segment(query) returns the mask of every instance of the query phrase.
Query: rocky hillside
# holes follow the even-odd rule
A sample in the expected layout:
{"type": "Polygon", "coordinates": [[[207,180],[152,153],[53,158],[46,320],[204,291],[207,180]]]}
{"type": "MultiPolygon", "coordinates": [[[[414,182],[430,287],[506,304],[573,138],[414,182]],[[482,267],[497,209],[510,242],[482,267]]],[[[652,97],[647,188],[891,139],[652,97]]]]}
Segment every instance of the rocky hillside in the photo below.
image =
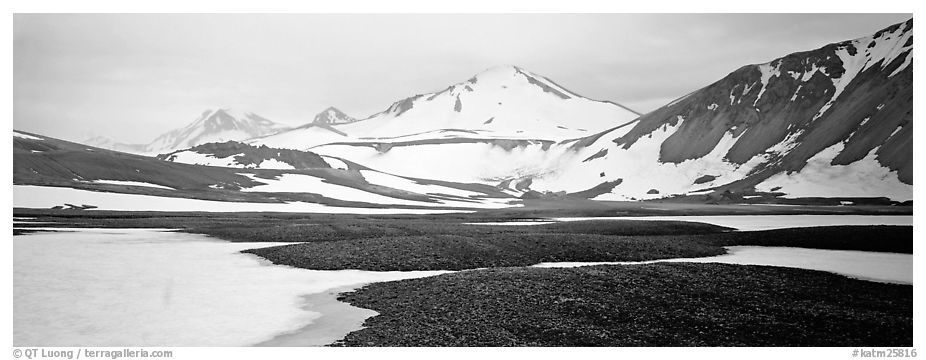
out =
{"type": "MultiPolygon", "coordinates": [[[[602,182],[622,179],[623,183],[601,198],[652,198],[672,194],[733,192],[750,196],[755,190],[792,196],[883,196],[903,200],[912,198],[913,89],[912,84],[912,20],[893,25],[866,37],[827,45],[815,50],[795,53],[761,64],[743,66],[720,80],[641,117],[629,131],[606,132],[577,142],[572,146],[587,155],[568,167],[569,171],[590,167],[585,174],[601,174],[602,182]]],[[[545,176],[548,188],[566,187],[576,176],[545,176]]]]}
{"type": "Polygon", "coordinates": [[[448,211],[452,209],[499,208],[517,206],[517,200],[489,186],[474,184],[459,184],[402,177],[376,171],[355,164],[331,166],[331,162],[313,154],[263,148],[250,149],[246,144],[228,143],[205,146],[221,154],[239,153],[227,156],[244,164],[238,168],[187,164],[107,150],[30,133],[13,131],[13,169],[14,207],[157,211],[260,211],[345,213],[431,213],[448,211]],[[252,161],[260,161],[271,150],[276,157],[292,160],[293,168],[257,169],[240,168],[252,161]]]}

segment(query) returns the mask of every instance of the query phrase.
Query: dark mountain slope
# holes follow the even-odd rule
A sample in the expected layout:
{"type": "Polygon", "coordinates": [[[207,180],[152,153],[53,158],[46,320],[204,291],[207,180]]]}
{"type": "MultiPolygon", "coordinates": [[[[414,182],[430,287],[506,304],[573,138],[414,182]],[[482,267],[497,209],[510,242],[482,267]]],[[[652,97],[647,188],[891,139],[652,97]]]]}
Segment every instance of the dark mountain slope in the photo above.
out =
{"type": "Polygon", "coordinates": [[[767,63],[742,67],[719,81],[643,116],[632,130],[613,141],[629,149],[641,138],[664,126],[681,126],[661,145],[659,158],[661,162],[676,163],[699,158],[711,152],[725,134],[731,134],[738,139],[724,156],[728,161],[742,165],[759,154],[767,157],[753,172],[753,176],[738,185],[753,185],[776,173],[800,171],[810,157],[835,144],[845,141],[845,148],[832,160],[832,165],[844,165],[860,160],[877,147],[878,162],[898,172],[901,181],[912,185],[912,20],[886,28],[869,37],[827,45],[819,49],[791,54],[767,63]]]}

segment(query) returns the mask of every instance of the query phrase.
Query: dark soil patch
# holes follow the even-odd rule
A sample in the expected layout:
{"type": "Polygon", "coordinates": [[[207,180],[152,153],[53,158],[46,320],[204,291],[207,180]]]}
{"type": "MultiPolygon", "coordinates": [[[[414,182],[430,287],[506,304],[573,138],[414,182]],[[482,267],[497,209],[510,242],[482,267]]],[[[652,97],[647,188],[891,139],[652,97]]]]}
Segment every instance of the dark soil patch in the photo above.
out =
{"type": "Polygon", "coordinates": [[[718,234],[702,237],[711,243],[722,246],[748,245],[761,246],[781,246],[839,250],[853,250],[878,252],[913,253],[913,226],[832,226],[828,227],[794,228],[759,231],[718,234]]]}
{"type": "Polygon", "coordinates": [[[565,269],[513,268],[468,271],[425,278],[372,284],[354,292],[342,294],[339,299],[355,306],[375,310],[381,314],[366,320],[364,329],[349,334],[337,345],[360,346],[844,346],[908,347],[913,343],[912,286],[883,284],[856,280],[823,272],[773,267],[675,263],[625,266],[600,266],[565,269]]]}
{"type": "Polygon", "coordinates": [[[641,261],[666,258],[722,255],[726,251],[721,247],[688,240],[684,237],[654,236],[640,236],[636,237],[583,234],[496,234],[479,236],[446,234],[419,236],[386,237],[339,241],[305,243],[249,250],[243,251],[263,257],[275,263],[308,269],[323,270],[356,269],[376,271],[447,270],[457,270],[493,267],[527,266],[543,262],[641,261]]]}

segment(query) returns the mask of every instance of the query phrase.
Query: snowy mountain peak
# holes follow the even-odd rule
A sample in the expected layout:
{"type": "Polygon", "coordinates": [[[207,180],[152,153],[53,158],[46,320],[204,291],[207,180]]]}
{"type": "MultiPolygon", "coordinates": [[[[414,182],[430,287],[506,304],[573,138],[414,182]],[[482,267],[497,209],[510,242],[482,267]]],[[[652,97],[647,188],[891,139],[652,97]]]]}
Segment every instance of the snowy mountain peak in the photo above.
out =
{"type": "Polygon", "coordinates": [[[271,134],[289,129],[288,128],[251,112],[237,111],[226,107],[205,110],[192,122],[184,127],[172,130],[159,136],[149,144],[121,144],[105,138],[97,138],[87,141],[93,145],[115,150],[143,154],[156,154],[169,152],[210,142],[222,142],[232,140],[238,141],[271,134]]]}
{"type": "Polygon", "coordinates": [[[288,132],[253,140],[251,144],[304,150],[326,145],[341,144],[345,146],[371,146],[383,150],[392,147],[380,144],[423,142],[433,143],[475,141],[497,141],[504,148],[526,141],[541,141],[546,144],[558,141],[580,138],[631,122],[640,115],[615,103],[587,99],[565,89],[546,78],[516,66],[509,65],[490,68],[468,79],[434,92],[415,95],[395,102],[383,111],[358,121],[332,123],[327,119],[347,117],[335,108],[326,109],[313,122],[288,132]]]}
{"type": "Polygon", "coordinates": [[[563,99],[577,98],[582,97],[562,87],[545,77],[528,71],[522,68],[511,65],[504,65],[490,68],[478,74],[465,83],[479,86],[498,87],[506,88],[531,85],[538,88],[547,93],[563,99]]]}
{"type": "Polygon", "coordinates": [[[316,115],[313,121],[314,124],[323,124],[334,125],[351,123],[358,120],[347,115],[338,109],[332,106],[333,107],[329,107],[316,115]]]}
{"type": "Polygon", "coordinates": [[[481,82],[492,82],[501,83],[513,80],[521,70],[519,67],[512,65],[503,65],[489,68],[475,75],[466,82],[474,84],[481,82]]]}
{"type": "Polygon", "coordinates": [[[479,73],[465,81],[451,85],[437,92],[416,95],[393,103],[389,108],[362,121],[340,130],[368,139],[393,137],[439,131],[464,131],[471,135],[476,134],[498,138],[523,138],[560,140],[581,137],[623,124],[636,118],[638,114],[615,103],[598,101],[585,98],[560,86],[549,79],[516,66],[507,65],[494,67],[479,73]]]}

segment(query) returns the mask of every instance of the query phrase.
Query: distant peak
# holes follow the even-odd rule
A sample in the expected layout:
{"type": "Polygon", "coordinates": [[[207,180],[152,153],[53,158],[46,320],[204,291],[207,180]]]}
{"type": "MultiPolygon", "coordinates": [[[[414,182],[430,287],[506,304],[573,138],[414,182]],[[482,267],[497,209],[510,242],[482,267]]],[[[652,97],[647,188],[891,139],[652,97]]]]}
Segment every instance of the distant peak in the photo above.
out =
{"type": "Polygon", "coordinates": [[[356,121],[356,119],[347,115],[343,112],[333,106],[330,106],[324,110],[316,115],[312,123],[337,124],[341,124],[348,123],[356,121]]]}
{"type": "Polygon", "coordinates": [[[230,117],[236,120],[242,120],[254,115],[256,115],[251,112],[243,111],[239,111],[227,106],[222,107],[218,107],[207,110],[203,112],[201,116],[203,120],[207,120],[212,118],[226,116],[230,117]]]}

